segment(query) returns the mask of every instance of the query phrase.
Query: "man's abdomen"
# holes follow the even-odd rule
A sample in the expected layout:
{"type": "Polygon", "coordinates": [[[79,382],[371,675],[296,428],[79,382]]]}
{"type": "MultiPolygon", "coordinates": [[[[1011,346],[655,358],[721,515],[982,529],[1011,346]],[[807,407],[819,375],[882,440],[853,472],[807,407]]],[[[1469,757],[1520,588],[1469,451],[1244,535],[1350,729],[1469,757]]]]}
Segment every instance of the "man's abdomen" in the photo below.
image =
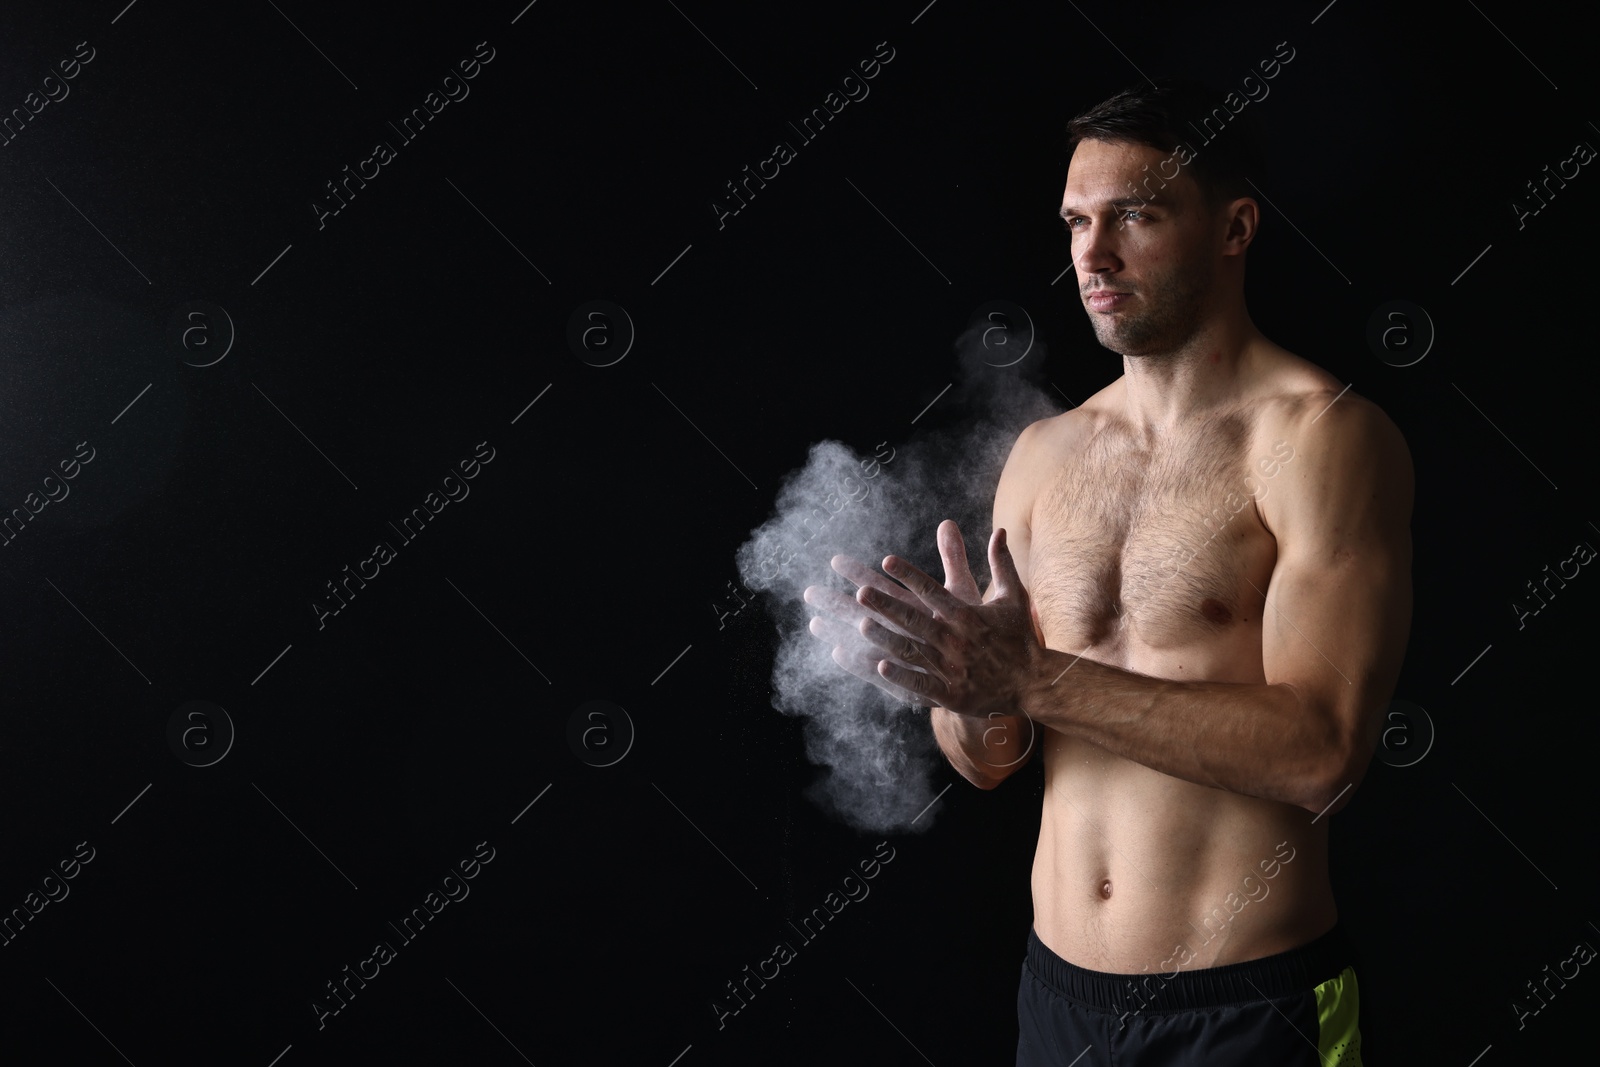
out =
{"type": "Polygon", "coordinates": [[[1047,947],[1082,968],[1121,974],[1172,972],[1241,962],[1298,947],[1327,931],[1337,918],[1327,874],[1326,818],[1317,822],[1303,809],[1195,785],[1126,761],[1088,743],[1053,734],[1045,746],[1046,791],[1032,879],[1035,931],[1047,947]]]}

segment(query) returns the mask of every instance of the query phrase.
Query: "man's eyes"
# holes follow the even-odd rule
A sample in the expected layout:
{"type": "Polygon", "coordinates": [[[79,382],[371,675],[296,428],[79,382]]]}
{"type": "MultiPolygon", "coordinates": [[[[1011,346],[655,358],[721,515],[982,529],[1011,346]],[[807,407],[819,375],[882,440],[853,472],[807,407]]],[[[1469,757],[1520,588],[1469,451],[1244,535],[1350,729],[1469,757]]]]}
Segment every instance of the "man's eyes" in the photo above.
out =
{"type": "MultiPolygon", "coordinates": [[[[1126,209],[1119,214],[1126,221],[1148,220],[1149,216],[1145,213],[1137,209],[1126,209]]],[[[1082,216],[1074,216],[1063,221],[1066,229],[1070,232],[1076,228],[1075,224],[1081,221],[1088,221],[1082,216]]]]}

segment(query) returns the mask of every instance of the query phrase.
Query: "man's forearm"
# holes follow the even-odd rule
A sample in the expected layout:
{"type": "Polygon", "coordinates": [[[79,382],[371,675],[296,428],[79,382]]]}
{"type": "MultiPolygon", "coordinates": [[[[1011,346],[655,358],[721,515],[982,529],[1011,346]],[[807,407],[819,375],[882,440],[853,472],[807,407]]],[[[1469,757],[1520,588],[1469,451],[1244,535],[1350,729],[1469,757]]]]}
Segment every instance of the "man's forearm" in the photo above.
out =
{"type": "Polygon", "coordinates": [[[1364,749],[1359,738],[1344,735],[1330,710],[1309,705],[1290,685],[1174,681],[1142,675],[1045,648],[1028,669],[1021,696],[1022,711],[1043,726],[1095,744],[1115,754],[1178,778],[1231,792],[1275,800],[1318,811],[1333,802],[1365,769],[1357,764],[1364,749]]]}
{"type": "Polygon", "coordinates": [[[960,715],[935,705],[930,712],[935,737],[941,749],[959,774],[981,789],[992,789],[1025,763],[1034,743],[1033,726],[1025,716],[995,716],[986,720],[960,715]]]}

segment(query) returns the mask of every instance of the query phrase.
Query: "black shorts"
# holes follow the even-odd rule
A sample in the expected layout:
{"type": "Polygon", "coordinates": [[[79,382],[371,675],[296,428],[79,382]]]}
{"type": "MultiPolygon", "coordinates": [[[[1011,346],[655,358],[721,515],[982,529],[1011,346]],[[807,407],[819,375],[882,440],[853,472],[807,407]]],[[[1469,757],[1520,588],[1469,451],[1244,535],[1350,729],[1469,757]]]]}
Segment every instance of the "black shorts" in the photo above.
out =
{"type": "Polygon", "coordinates": [[[1187,1067],[1240,1065],[1285,1067],[1361,1067],[1357,984],[1349,945],[1338,926],[1306,946],[1239,964],[1161,974],[1110,974],[1082,969],[1057,956],[1030,931],[1018,997],[1019,1029],[1017,1067],[1187,1067]]]}

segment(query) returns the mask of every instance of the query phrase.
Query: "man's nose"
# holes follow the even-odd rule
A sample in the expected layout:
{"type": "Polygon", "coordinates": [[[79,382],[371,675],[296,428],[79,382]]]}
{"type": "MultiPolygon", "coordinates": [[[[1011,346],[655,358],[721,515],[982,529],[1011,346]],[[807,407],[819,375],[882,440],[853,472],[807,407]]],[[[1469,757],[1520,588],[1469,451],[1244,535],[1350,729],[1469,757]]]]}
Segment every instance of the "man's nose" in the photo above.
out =
{"type": "Polygon", "coordinates": [[[1122,265],[1117,253],[1118,243],[1118,230],[1116,226],[1097,222],[1092,224],[1087,233],[1081,234],[1077,250],[1078,256],[1076,263],[1079,275],[1117,271],[1122,265]]]}

